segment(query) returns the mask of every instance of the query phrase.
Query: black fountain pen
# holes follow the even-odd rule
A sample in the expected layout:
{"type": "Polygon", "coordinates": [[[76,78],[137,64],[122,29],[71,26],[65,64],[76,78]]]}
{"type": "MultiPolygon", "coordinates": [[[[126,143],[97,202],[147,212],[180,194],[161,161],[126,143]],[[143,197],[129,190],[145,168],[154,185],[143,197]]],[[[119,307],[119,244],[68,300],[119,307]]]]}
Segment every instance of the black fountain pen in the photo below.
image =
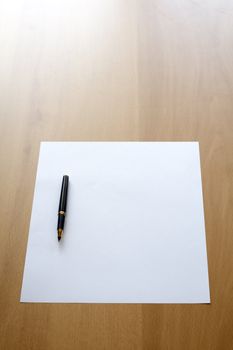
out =
{"type": "Polygon", "coordinates": [[[68,175],[64,175],[63,177],[60,198],[58,213],[57,234],[58,232],[58,240],[59,242],[63,233],[64,225],[65,221],[66,209],[67,199],[68,191],[69,177],[68,175]]]}

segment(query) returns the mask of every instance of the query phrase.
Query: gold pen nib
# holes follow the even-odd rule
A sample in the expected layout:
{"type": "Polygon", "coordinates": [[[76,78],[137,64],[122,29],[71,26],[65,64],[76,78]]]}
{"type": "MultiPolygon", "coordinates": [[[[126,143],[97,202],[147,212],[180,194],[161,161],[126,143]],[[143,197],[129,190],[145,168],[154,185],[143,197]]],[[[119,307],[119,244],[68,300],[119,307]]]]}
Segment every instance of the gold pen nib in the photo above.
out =
{"type": "Polygon", "coordinates": [[[57,233],[58,231],[58,241],[60,241],[63,231],[62,229],[58,229],[57,233]]]}

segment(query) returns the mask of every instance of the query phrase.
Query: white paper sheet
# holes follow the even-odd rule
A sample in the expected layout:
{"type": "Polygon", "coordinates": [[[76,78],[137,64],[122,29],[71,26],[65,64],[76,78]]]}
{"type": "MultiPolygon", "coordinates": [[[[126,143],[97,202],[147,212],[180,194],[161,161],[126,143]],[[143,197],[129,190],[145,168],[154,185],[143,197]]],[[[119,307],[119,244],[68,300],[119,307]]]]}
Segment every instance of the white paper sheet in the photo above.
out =
{"type": "Polygon", "coordinates": [[[123,303],[210,303],[203,208],[199,153],[198,142],[43,142],[41,146],[34,197],[21,297],[21,302],[80,302],[123,303]],[[67,173],[70,178],[68,203],[64,235],[58,243],[56,229],[58,207],[62,176],[67,173]]]}

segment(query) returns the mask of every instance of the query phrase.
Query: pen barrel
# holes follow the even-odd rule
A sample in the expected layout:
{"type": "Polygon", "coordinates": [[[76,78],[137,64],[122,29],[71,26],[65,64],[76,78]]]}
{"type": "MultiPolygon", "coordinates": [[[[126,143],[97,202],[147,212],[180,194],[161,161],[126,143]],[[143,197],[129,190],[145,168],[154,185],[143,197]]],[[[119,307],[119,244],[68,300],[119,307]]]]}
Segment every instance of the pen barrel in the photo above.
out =
{"type": "Polygon", "coordinates": [[[62,229],[63,231],[65,220],[65,213],[63,214],[58,213],[58,217],[57,230],[62,229]]]}

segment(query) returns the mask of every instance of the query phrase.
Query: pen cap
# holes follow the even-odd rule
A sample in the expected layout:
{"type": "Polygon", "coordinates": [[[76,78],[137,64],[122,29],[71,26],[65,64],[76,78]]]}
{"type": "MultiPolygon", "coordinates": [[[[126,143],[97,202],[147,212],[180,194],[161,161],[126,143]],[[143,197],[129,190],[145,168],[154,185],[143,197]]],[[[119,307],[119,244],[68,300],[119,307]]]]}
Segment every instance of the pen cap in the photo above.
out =
{"type": "Polygon", "coordinates": [[[59,206],[59,211],[63,211],[66,212],[66,207],[68,191],[69,177],[68,175],[64,175],[63,177],[61,190],[59,206]]]}

